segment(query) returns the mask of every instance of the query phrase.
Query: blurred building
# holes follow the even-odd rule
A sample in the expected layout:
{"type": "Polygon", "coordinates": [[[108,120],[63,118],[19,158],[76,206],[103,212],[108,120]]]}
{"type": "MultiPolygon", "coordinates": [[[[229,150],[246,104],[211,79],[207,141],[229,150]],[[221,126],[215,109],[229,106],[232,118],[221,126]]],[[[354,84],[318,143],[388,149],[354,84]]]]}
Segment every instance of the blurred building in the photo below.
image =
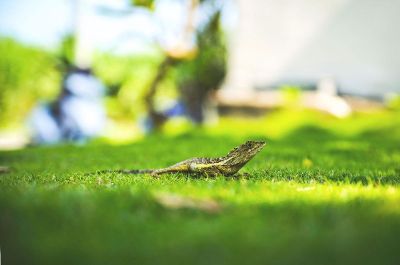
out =
{"type": "Polygon", "coordinates": [[[381,97],[387,92],[400,92],[400,54],[397,49],[400,45],[399,17],[400,4],[399,0],[285,0],[276,1],[272,0],[254,0],[250,2],[245,0],[237,0],[239,11],[239,19],[231,45],[230,51],[229,72],[222,94],[234,94],[238,92],[264,90],[289,84],[304,87],[315,87],[323,80],[330,80],[340,93],[366,96],[381,97]]]}

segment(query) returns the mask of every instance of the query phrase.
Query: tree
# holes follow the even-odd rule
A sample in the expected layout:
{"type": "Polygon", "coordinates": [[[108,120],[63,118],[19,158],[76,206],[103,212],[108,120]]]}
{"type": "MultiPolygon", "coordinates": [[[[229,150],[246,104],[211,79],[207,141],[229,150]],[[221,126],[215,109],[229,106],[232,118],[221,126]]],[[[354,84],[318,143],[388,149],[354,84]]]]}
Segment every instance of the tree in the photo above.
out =
{"type": "MultiPolygon", "coordinates": [[[[164,54],[165,58],[161,63],[154,79],[149,88],[146,98],[147,108],[155,129],[159,129],[167,118],[163,114],[156,111],[154,105],[154,97],[157,91],[159,83],[165,76],[170,68],[177,67],[177,85],[186,108],[187,115],[197,124],[201,124],[204,120],[204,105],[208,98],[210,91],[219,88],[226,74],[226,45],[224,35],[220,24],[221,10],[221,6],[214,6],[214,12],[202,29],[194,27],[194,14],[199,5],[198,0],[191,0],[191,5],[189,5],[184,37],[181,43],[178,43],[175,49],[165,50],[164,54]],[[198,45],[194,48],[190,48],[189,39],[195,33],[198,45]]],[[[211,0],[203,0],[202,3],[214,2],[211,0]]]]}

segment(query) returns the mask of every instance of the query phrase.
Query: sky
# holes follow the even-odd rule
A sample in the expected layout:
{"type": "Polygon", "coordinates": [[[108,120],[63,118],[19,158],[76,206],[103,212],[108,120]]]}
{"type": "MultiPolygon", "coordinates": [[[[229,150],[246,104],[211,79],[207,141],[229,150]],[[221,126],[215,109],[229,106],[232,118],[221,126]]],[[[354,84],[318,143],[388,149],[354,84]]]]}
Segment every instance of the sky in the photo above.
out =
{"type": "MultiPolygon", "coordinates": [[[[172,45],[181,29],[185,14],[185,0],[159,0],[153,16],[146,10],[141,8],[136,8],[132,15],[120,16],[107,16],[98,11],[99,6],[115,9],[123,9],[130,8],[128,0],[85,0],[86,6],[82,14],[86,37],[95,45],[97,49],[118,53],[122,53],[138,51],[142,52],[149,48],[147,44],[157,36],[157,42],[167,46],[172,45]]],[[[66,34],[73,31],[76,19],[76,6],[77,0],[0,0],[0,35],[11,37],[31,45],[49,48],[55,48],[66,34]]],[[[226,24],[232,23],[235,17],[225,15],[226,24]]]]}
{"type": "Polygon", "coordinates": [[[51,47],[56,44],[62,36],[72,28],[72,14],[71,1],[63,0],[58,0],[54,1],[50,0],[33,1],[27,0],[0,0],[0,35],[13,37],[19,40],[35,45],[51,47]]]}

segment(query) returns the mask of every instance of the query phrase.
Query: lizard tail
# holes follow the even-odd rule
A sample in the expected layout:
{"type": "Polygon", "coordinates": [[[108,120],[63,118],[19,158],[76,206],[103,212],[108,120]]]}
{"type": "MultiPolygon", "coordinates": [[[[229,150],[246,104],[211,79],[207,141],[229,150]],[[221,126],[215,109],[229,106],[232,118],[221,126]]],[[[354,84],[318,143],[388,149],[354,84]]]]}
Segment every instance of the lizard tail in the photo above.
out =
{"type": "Polygon", "coordinates": [[[96,174],[113,173],[131,174],[150,174],[154,172],[156,170],[150,169],[145,169],[135,170],[137,169],[129,170],[125,169],[121,169],[119,170],[102,170],[94,172],[96,174]]]}

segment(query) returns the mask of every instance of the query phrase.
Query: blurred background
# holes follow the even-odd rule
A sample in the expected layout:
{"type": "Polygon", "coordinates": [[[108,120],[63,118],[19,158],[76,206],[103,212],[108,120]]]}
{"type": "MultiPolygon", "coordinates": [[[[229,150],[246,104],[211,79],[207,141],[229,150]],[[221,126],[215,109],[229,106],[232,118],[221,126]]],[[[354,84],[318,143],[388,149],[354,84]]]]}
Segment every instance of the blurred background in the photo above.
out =
{"type": "Polygon", "coordinates": [[[348,119],[360,114],[391,113],[378,119],[389,124],[400,108],[400,33],[396,28],[399,22],[400,1],[394,0],[326,0],[322,1],[306,0],[289,1],[255,0],[130,0],[36,0],[0,1],[0,149],[15,149],[29,145],[97,141],[119,144],[135,141],[154,133],[175,135],[205,128],[235,132],[250,129],[246,126],[251,119],[253,134],[273,136],[277,129],[272,127],[293,123],[293,117],[301,116],[303,121],[318,114],[317,123],[322,124],[333,119],[348,119]]]}

